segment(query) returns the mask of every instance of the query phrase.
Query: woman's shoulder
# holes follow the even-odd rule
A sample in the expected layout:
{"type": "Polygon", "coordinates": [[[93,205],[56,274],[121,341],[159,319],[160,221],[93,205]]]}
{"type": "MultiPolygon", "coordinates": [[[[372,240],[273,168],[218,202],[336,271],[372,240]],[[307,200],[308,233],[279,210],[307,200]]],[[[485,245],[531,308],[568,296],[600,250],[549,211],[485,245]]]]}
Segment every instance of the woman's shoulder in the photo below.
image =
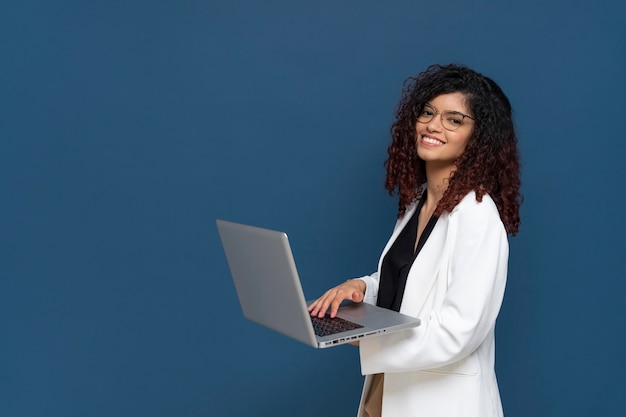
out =
{"type": "Polygon", "coordinates": [[[476,198],[476,193],[473,191],[466,195],[452,211],[447,218],[448,224],[454,225],[458,235],[469,236],[478,236],[491,235],[499,239],[506,238],[506,232],[494,200],[488,194],[484,194],[480,202],[476,198]]]}
{"type": "Polygon", "coordinates": [[[496,216],[499,220],[499,213],[496,204],[489,194],[483,194],[481,201],[478,201],[475,191],[470,191],[457,205],[453,210],[452,214],[458,213],[458,215],[463,216],[468,215],[473,217],[480,216],[489,217],[496,216]]]}

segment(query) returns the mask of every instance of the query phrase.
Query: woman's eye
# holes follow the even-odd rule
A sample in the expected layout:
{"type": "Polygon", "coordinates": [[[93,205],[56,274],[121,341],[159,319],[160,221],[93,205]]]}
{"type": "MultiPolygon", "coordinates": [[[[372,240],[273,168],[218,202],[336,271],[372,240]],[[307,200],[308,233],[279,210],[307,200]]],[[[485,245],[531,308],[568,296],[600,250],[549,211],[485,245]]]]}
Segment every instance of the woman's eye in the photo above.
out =
{"type": "Polygon", "coordinates": [[[456,115],[448,115],[447,118],[448,122],[454,125],[461,125],[463,121],[463,117],[456,115]]]}

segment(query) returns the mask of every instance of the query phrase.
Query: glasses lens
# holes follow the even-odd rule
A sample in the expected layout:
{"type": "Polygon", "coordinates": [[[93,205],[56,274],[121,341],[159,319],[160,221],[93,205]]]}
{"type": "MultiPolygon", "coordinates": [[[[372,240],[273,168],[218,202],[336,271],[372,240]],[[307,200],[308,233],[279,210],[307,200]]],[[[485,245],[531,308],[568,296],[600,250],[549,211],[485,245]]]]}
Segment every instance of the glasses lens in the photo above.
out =
{"type": "Polygon", "coordinates": [[[453,130],[453,131],[458,129],[462,126],[463,122],[464,116],[458,113],[454,112],[443,112],[442,115],[442,122],[445,128],[449,130],[453,130]]]}
{"type": "Polygon", "coordinates": [[[436,113],[434,109],[430,106],[426,105],[424,107],[418,115],[418,121],[422,123],[427,123],[431,121],[436,113]]]}

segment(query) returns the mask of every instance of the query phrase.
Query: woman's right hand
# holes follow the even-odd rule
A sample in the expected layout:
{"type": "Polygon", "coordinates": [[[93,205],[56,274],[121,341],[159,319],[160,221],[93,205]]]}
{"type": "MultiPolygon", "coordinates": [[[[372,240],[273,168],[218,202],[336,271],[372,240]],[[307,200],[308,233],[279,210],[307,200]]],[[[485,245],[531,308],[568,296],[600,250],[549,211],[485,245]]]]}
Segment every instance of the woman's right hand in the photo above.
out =
{"type": "Polygon", "coordinates": [[[325,294],[309,305],[308,309],[312,316],[317,316],[321,318],[329,311],[330,317],[333,318],[335,317],[342,301],[349,300],[359,303],[363,301],[366,289],[366,283],[360,279],[353,279],[345,282],[327,291],[325,294]]]}

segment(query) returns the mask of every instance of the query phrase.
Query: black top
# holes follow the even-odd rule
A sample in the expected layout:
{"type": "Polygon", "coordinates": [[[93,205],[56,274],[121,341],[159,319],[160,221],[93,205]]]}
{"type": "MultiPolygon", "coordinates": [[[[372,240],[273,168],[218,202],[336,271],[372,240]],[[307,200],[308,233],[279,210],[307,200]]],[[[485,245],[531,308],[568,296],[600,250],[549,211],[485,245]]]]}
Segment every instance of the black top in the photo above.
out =
{"type": "Polygon", "coordinates": [[[438,217],[434,215],[430,218],[419,240],[416,249],[415,244],[417,236],[418,217],[421,210],[426,199],[426,192],[425,190],[416,209],[411,218],[400,233],[385,256],[382,263],[377,302],[376,305],[399,312],[403,296],[409,271],[413,263],[432,231],[437,221],[438,217]]]}

